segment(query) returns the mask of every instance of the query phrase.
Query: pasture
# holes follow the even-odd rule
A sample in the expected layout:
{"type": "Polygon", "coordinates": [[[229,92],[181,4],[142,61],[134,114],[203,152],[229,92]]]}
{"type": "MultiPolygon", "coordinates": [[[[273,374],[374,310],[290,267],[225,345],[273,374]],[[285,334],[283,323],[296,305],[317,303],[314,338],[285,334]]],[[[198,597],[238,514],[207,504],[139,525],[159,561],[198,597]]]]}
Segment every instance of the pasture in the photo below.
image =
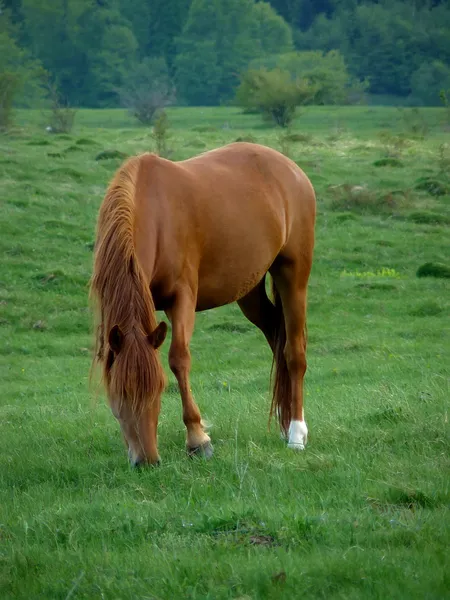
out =
{"type": "Polygon", "coordinates": [[[87,299],[96,217],[107,183],[122,160],[119,156],[97,160],[105,150],[131,155],[155,148],[149,129],[137,126],[123,110],[80,111],[71,135],[49,135],[39,112],[18,112],[16,128],[0,137],[2,288],[1,293],[0,598],[242,599],[273,598],[449,598],[448,548],[450,544],[448,411],[450,279],[416,276],[417,269],[426,262],[450,264],[450,149],[444,109],[404,110],[367,107],[309,108],[286,134],[234,109],[169,109],[171,158],[177,161],[241,138],[282,149],[303,168],[315,187],[318,199],[315,260],[310,281],[305,415],[311,435],[304,453],[287,450],[274,423],[268,432],[270,351],[261,333],[244,318],[235,304],[198,315],[192,346],[192,389],[205,419],[210,422],[215,454],[211,461],[186,458],[179,392],[167,366],[167,340],[162,349],[168,384],[162,403],[159,431],[160,468],[137,471],[129,468],[118,426],[100,391],[88,389],[93,335],[87,299]]]}

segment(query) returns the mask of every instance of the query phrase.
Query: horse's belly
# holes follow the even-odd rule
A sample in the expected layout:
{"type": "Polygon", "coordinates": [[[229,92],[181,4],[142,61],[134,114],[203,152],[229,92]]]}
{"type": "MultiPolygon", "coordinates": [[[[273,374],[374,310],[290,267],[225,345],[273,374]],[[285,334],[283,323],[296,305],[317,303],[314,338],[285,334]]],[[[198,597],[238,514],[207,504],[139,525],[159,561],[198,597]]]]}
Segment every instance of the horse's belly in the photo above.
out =
{"type": "Polygon", "coordinates": [[[249,250],[238,255],[224,251],[220,257],[208,257],[207,262],[203,261],[199,274],[197,302],[197,310],[199,311],[225,305],[238,300],[250,292],[261,280],[270,267],[278,252],[279,248],[270,249],[266,247],[265,250],[253,251],[249,250]]]}

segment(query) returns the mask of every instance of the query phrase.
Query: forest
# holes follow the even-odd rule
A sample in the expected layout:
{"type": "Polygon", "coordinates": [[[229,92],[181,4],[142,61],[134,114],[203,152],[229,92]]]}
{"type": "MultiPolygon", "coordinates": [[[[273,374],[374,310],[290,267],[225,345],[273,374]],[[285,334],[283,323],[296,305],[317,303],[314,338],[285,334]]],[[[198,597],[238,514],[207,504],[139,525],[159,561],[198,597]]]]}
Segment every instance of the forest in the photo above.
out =
{"type": "MultiPolygon", "coordinates": [[[[450,4],[445,0],[274,0],[263,2],[250,0],[4,0],[0,4],[0,97],[4,103],[7,96],[17,107],[37,106],[50,82],[69,106],[98,108],[127,106],[129,89],[145,89],[156,85],[166,104],[215,106],[233,103],[243,74],[252,66],[286,64],[288,57],[298,57],[301,65],[307,65],[323,78],[333,66],[320,60],[325,56],[338,57],[349,81],[362,85],[370,104],[441,105],[440,92],[450,89],[450,4]]],[[[337,93],[315,103],[345,103],[350,100],[337,93]]]]}

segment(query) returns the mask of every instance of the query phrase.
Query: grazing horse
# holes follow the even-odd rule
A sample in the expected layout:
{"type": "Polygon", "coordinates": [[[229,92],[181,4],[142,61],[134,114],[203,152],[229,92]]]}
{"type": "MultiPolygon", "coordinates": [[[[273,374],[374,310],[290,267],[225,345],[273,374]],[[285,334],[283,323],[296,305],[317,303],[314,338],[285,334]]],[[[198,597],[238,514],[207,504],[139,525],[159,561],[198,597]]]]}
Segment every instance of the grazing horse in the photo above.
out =
{"type": "Polygon", "coordinates": [[[290,448],[303,449],[308,438],[303,409],[303,381],[306,368],[306,297],[314,244],[315,194],[309,179],[295,163],[273,149],[251,143],[234,143],[177,163],[148,153],[128,159],[118,170],[109,186],[99,212],[91,292],[98,304],[97,348],[95,360],[101,364],[108,400],[128,446],[131,465],[158,464],[157,427],[165,378],[158,351],[167,333],[167,323],[156,321],[155,310],[164,310],[173,328],[168,362],[178,382],[187,434],[187,450],[209,456],[213,453],[210,438],[204,429],[199,409],[192,395],[189,379],[191,360],[189,348],[196,312],[237,302],[245,316],[262,331],[273,352],[273,395],[271,411],[277,418],[290,448]],[[268,271],[272,277],[273,303],[266,294],[265,278],[268,271]]]}

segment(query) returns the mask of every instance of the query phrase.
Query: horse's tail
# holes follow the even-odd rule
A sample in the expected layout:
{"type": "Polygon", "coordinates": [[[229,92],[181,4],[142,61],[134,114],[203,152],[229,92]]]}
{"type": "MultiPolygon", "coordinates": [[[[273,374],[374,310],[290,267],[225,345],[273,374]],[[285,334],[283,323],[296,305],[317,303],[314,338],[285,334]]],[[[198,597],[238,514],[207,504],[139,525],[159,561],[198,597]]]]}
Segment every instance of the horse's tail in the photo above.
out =
{"type": "Polygon", "coordinates": [[[281,430],[284,434],[288,433],[289,426],[291,419],[291,410],[292,400],[291,379],[290,379],[285,355],[286,337],[285,321],[281,299],[278,291],[272,279],[272,293],[275,307],[273,329],[274,333],[273,356],[272,370],[271,377],[272,381],[273,393],[270,414],[271,419],[273,415],[278,419],[281,430]]]}
{"type": "Polygon", "coordinates": [[[155,309],[148,281],[137,259],[134,242],[135,204],[135,193],[140,167],[140,157],[133,157],[121,166],[109,186],[99,212],[95,250],[94,267],[91,283],[91,296],[97,300],[99,316],[96,337],[96,352],[93,363],[100,363],[103,371],[103,378],[110,394],[126,400],[134,410],[141,408],[162,392],[165,382],[164,374],[158,358],[149,341],[149,336],[155,331],[156,325],[155,309]],[[111,369],[114,362],[115,368],[111,369]]]}

